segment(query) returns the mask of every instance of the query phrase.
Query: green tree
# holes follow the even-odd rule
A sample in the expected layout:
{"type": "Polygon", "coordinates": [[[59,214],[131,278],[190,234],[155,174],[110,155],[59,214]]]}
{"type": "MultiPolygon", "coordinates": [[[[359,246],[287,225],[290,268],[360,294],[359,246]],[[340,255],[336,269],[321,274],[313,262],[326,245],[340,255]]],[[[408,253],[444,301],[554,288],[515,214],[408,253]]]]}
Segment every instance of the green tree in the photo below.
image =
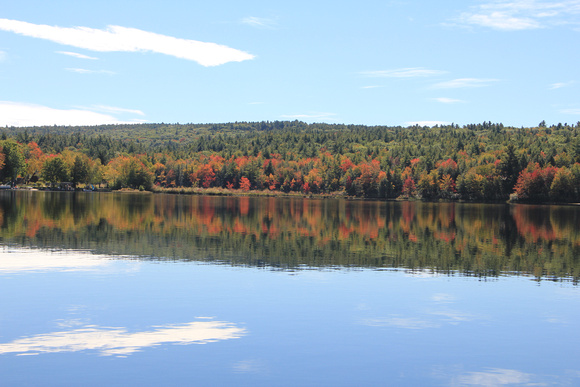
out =
{"type": "Polygon", "coordinates": [[[500,171],[502,176],[504,180],[504,192],[512,192],[517,180],[520,172],[519,161],[515,153],[515,146],[511,143],[506,146],[505,156],[502,160],[500,164],[500,171]]]}
{"type": "Polygon", "coordinates": [[[61,182],[65,182],[69,180],[69,174],[65,164],[61,157],[51,157],[44,162],[41,174],[42,179],[47,182],[54,186],[57,183],[61,182]]]}
{"type": "Polygon", "coordinates": [[[84,157],[77,155],[74,162],[72,169],[71,175],[71,179],[74,187],[76,188],[79,183],[87,184],[90,178],[90,167],[88,157],[84,157]]]}
{"type": "Polygon", "coordinates": [[[473,170],[469,170],[466,174],[460,175],[457,181],[457,188],[462,197],[463,198],[473,200],[481,200],[484,196],[484,182],[485,178],[473,170]]]}
{"type": "Polygon", "coordinates": [[[0,170],[0,180],[3,182],[10,182],[14,184],[18,176],[25,171],[25,159],[19,144],[13,140],[2,141],[1,145],[4,161],[4,166],[0,170]]]}
{"type": "Polygon", "coordinates": [[[567,167],[562,167],[556,172],[551,184],[549,194],[550,199],[554,201],[573,201],[575,196],[574,177],[571,171],[567,167]]]}
{"type": "Polygon", "coordinates": [[[426,199],[431,199],[435,198],[439,196],[439,179],[437,170],[433,170],[428,175],[425,171],[421,174],[417,186],[418,191],[421,196],[426,199]]]}
{"type": "Polygon", "coordinates": [[[105,174],[105,178],[112,187],[113,189],[128,188],[141,189],[150,190],[153,184],[154,174],[139,158],[132,156],[118,156],[107,165],[107,173],[105,174]]]}

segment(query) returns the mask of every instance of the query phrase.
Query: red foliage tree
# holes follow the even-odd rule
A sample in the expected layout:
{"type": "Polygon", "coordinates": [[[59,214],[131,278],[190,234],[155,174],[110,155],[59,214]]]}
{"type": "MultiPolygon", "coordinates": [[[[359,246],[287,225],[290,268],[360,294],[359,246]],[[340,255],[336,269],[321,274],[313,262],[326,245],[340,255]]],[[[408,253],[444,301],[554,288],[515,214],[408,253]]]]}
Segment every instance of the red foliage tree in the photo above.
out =
{"type": "Polygon", "coordinates": [[[548,166],[542,169],[537,162],[521,172],[515,185],[514,190],[517,196],[517,200],[524,201],[547,201],[549,198],[550,189],[558,168],[550,166],[548,166]]]}
{"type": "Polygon", "coordinates": [[[414,179],[411,177],[409,177],[404,181],[403,186],[402,193],[404,196],[411,197],[415,195],[416,191],[416,185],[414,179]]]}
{"type": "Polygon", "coordinates": [[[251,187],[251,183],[249,179],[245,177],[242,177],[240,180],[240,189],[242,189],[244,191],[249,191],[251,187]]]}

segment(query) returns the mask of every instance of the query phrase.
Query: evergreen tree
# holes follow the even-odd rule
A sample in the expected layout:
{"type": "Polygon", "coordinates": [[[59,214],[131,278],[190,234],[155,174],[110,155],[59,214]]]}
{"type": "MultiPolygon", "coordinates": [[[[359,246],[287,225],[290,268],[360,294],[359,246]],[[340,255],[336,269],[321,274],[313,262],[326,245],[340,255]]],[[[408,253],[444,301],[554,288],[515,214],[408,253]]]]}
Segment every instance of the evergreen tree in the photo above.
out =
{"type": "Polygon", "coordinates": [[[18,143],[13,140],[5,140],[1,144],[4,161],[4,165],[0,171],[0,180],[3,182],[10,182],[14,185],[18,176],[25,172],[25,159],[22,151],[18,143]]]}

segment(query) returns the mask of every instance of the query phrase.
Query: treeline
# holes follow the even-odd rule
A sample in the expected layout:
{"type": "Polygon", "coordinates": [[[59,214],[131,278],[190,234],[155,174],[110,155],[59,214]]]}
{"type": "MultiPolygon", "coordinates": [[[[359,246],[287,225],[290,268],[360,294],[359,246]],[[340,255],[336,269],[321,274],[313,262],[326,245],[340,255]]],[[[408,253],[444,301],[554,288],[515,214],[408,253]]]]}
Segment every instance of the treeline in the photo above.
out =
{"type": "Polygon", "coordinates": [[[68,181],[75,187],[87,185],[150,190],[193,187],[238,190],[264,190],[310,194],[340,193],[352,196],[375,198],[411,197],[431,200],[438,199],[482,201],[502,201],[507,200],[537,202],[580,202],[580,125],[559,124],[548,127],[543,123],[533,128],[514,128],[488,122],[460,127],[453,125],[432,128],[415,126],[405,127],[315,124],[276,121],[272,122],[185,125],[164,124],[113,125],[90,127],[60,127],[4,128],[0,142],[0,177],[1,181],[53,185],[68,181]]]}

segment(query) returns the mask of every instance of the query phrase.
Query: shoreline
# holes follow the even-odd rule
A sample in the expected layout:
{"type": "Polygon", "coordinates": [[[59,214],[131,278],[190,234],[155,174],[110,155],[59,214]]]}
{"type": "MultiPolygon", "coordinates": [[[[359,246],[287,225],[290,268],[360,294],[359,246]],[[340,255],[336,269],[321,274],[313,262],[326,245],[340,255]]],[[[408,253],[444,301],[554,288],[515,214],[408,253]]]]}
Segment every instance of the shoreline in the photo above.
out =
{"type": "Polygon", "coordinates": [[[566,202],[513,202],[509,200],[503,201],[478,201],[439,199],[435,200],[427,200],[420,198],[396,197],[398,198],[381,198],[349,196],[342,192],[320,194],[314,193],[303,193],[293,192],[287,193],[279,191],[261,190],[252,190],[248,191],[238,190],[232,190],[225,188],[206,188],[192,187],[170,188],[153,188],[151,191],[126,188],[118,190],[114,190],[103,188],[92,190],[65,190],[45,188],[20,187],[14,188],[13,187],[1,189],[0,191],[29,191],[75,193],[79,192],[86,193],[157,194],[180,195],[215,196],[242,197],[270,197],[291,198],[314,199],[342,199],[350,201],[374,201],[397,202],[447,203],[478,204],[538,205],[549,205],[580,206],[580,203],[566,202]]]}

